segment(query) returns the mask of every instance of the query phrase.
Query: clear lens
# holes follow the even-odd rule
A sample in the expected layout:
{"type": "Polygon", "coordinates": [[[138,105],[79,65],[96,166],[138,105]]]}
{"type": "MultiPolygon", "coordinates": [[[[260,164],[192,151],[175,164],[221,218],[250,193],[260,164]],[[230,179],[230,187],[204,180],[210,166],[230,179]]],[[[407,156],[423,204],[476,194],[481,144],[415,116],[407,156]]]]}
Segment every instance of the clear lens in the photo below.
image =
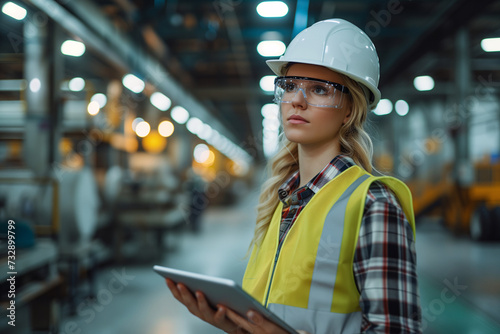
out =
{"type": "Polygon", "coordinates": [[[312,106],[323,107],[342,108],[343,104],[345,87],[339,84],[311,79],[294,77],[281,77],[276,79],[275,84],[275,96],[274,101],[279,104],[282,103],[291,103],[296,96],[300,92],[308,104],[312,106]]]}

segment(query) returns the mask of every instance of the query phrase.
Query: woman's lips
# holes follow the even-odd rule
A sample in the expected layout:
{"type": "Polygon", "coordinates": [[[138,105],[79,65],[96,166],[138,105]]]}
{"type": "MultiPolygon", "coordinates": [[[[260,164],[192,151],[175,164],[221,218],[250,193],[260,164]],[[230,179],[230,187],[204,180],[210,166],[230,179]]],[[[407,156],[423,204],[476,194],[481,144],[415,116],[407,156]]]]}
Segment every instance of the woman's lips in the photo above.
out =
{"type": "Polygon", "coordinates": [[[307,120],[302,117],[298,115],[293,115],[288,118],[288,122],[294,124],[299,124],[310,123],[307,120]]]}

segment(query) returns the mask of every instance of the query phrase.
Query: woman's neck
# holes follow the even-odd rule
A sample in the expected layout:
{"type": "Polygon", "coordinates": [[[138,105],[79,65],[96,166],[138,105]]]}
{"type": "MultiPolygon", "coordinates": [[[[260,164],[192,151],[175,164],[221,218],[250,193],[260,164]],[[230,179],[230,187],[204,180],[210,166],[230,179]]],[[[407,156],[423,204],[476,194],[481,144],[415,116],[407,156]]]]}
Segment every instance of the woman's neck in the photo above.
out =
{"type": "Polygon", "coordinates": [[[307,145],[299,144],[298,150],[300,181],[299,187],[302,187],[321,171],[334,157],[341,153],[340,150],[340,144],[334,145],[330,142],[322,145],[307,145]]]}

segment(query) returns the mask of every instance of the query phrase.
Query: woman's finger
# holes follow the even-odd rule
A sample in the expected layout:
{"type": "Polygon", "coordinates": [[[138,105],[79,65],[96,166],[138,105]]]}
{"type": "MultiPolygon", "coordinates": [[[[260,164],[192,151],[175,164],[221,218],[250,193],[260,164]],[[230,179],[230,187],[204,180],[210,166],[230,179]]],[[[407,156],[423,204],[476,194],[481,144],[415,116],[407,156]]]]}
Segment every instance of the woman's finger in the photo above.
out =
{"type": "Polygon", "coordinates": [[[239,326],[229,319],[226,315],[227,309],[226,307],[222,305],[218,305],[217,310],[214,315],[213,319],[214,321],[214,325],[222,329],[228,333],[233,334],[241,334],[245,333],[243,331],[239,331],[239,326]]]}
{"type": "Polygon", "coordinates": [[[217,310],[214,315],[214,322],[218,325],[222,325],[226,322],[228,322],[228,320],[226,318],[226,310],[223,306],[219,305],[217,306],[217,310]]]}
{"type": "Polygon", "coordinates": [[[198,308],[198,304],[197,301],[190,291],[184,285],[179,283],[177,286],[180,292],[181,298],[181,302],[187,307],[190,312],[196,316],[200,317],[200,312],[198,308]]]}
{"type": "Polygon", "coordinates": [[[276,334],[279,333],[286,334],[287,332],[279,326],[265,318],[260,314],[254,311],[249,311],[248,313],[247,311],[247,316],[250,321],[254,326],[255,324],[255,328],[259,330],[259,332],[266,333],[272,333],[276,334]]]}
{"type": "Polygon", "coordinates": [[[215,311],[211,308],[206,299],[203,293],[199,291],[198,290],[195,294],[197,301],[197,305],[199,310],[201,314],[204,318],[206,320],[211,320],[213,319],[215,315],[215,311]]]}
{"type": "Polygon", "coordinates": [[[230,309],[227,309],[226,314],[228,318],[232,321],[239,327],[250,333],[253,333],[255,329],[253,325],[248,321],[230,309]]]}
{"type": "Polygon", "coordinates": [[[180,302],[181,298],[180,293],[177,288],[177,287],[173,281],[169,279],[166,279],[166,282],[168,287],[175,299],[179,300],[180,302]]]}
{"type": "Polygon", "coordinates": [[[261,326],[262,326],[264,321],[263,317],[259,314],[255,312],[251,311],[250,310],[247,314],[247,316],[251,323],[252,323],[260,327],[261,326]]]}

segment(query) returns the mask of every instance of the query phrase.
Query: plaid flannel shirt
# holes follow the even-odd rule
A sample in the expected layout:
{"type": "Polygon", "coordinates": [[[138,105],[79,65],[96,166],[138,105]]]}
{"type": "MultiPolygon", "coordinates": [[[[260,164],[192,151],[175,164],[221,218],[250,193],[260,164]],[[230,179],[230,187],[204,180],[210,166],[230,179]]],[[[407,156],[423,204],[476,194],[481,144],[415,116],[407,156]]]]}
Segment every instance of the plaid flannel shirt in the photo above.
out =
{"type": "MultiPolygon", "coordinates": [[[[395,195],[382,182],[373,182],[368,191],[353,264],[353,272],[360,296],[360,305],[363,317],[361,333],[421,333],[421,313],[416,270],[416,254],[412,230],[395,195]]],[[[304,186],[298,189],[300,178],[298,170],[279,188],[278,194],[283,206],[279,245],[280,249],[284,238],[301,211],[319,189],[335,177],[354,164],[352,159],[343,155],[338,155],[326,167],[304,186]]]]}

